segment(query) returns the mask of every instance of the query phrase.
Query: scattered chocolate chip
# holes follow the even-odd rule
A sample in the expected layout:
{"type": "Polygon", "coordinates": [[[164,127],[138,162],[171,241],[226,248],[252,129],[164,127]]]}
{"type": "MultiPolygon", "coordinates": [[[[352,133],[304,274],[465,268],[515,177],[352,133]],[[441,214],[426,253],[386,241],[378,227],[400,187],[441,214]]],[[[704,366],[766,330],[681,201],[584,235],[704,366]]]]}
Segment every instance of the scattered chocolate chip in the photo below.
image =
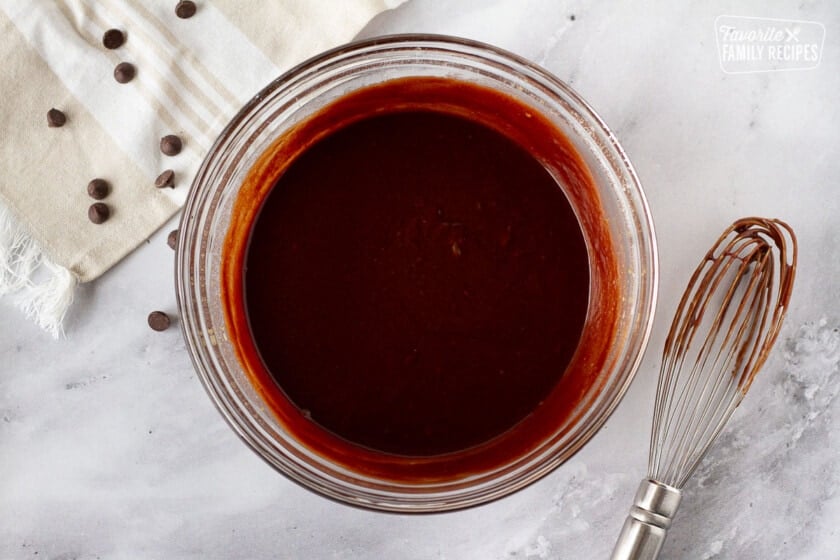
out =
{"type": "Polygon", "coordinates": [[[575,21],[576,20],[576,16],[573,14],[572,13],[569,17],[570,22],[571,21],[575,21]]]}
{"type": "Polygon", "coordinates": [[[180,0],[177,4],[175,8],[175,12],[178,17],[184,19],[190,18],[195,14],[197,9],[196,5],[193,1],[189,0],[180,0]]]}
{"type": "Polygon", "coordinates": [[[118,29],[108,29],[103,35],[102,42],[104,47],[108,49],[116,49],[123,45],[125,41],[125,36],[123,32],[118,29]]]}
{"type": "Polygon", "coordinates": [[[101,200],[107,197],[110,192],[110,186],[108,182],[100,178],[95,178],[88,183],[87,188],[87,192],[90,197],[96,200],[101,200]]]}
{"type": "Polygon", "coordinates": [[[61,111],[52,107],[47,114],[47,121],[49,127],[62,127],[66,122],[66,115],[61,111]]]}
{"type": "Polygon", "coordinates": [[[102,224],[110,217],[110,208],[104,203],[100,202],[96,202],[89,207],[88,214],[89,220],[95,224],[102,224]]]}
{"type": "Polygon", "coordinates": [[[171,320],[167,314],[161,311],[154,311],[149,314],[148,319],[148,323],[149,327],[156,331],[163,331],[167,329],[171,324],[171,320]]]}
{"type": "Polygon", "coordinates": [[[167,135],[160,139],[160,151],[166,155],[173,156],[179,154],[182,148],[182,141],[177,135],[167,135]]]}
{"type": "Polygon", "coordinates": [[[155,187],[159,189],[165,188],[167,187],[174,188],[174,174],[173,170],[169,169],[164,171],[156,178],[155,183],[155,187]]]}
{"type": "Polygon", "coordinates": [[[175,229],[170,232],[167,237],[167,245],[175,251],[177,243],[178,240],[179,230],[175,229]]]}
{"type": "Polygon", "coordinates": [[[115,67],[114,72],[114,77],[117,82],[122,84],[130,82],[135,76],[136,72],[135,67],[131,63],[125,62],[121,62],[115,67]]]}

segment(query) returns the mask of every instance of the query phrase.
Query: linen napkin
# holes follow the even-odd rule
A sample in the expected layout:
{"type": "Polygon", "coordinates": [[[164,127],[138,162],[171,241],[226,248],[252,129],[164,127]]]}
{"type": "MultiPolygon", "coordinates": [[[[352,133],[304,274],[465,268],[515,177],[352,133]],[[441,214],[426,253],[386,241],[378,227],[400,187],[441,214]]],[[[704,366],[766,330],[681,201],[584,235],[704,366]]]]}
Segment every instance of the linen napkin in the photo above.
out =
{"type": "Polygon", "coordinates": [[[3,136],[0,145],[0,296],[11,294],[17,304],[41,326],[57,336],[77,283],[97,278],[161,227],[182,205],[193,176],[212,141],[238,109],[264,85],[304,58],[352,39],[374,15],[405,0],[280,0],[269,2],[239,2],[235,0],[195,0],[195,14],[185,19],[176,15],[176,0],[0,0],[0,124],[3,136]],[[111,190],[103,201],[111,215],[98,225],[89,220],[87,184],[96,177],[108,182],[111,190]],[[174,134],[182,140],[183,150],[173,157],[161,153],[160,138],[174,134]],[[102,37],[108,29],[119,29],[126,40],[116,49],[105,48],[102,37]],[[121,84],[114,78],[115,67],[125,61],[137,70],[132,80],[121,84]],[[155,179],[165,170],[174,170],[174,188],[155,188],[155,179]],[[67,115],[64,126],[47,126],[47,112],[54,107],[67,115]]]}

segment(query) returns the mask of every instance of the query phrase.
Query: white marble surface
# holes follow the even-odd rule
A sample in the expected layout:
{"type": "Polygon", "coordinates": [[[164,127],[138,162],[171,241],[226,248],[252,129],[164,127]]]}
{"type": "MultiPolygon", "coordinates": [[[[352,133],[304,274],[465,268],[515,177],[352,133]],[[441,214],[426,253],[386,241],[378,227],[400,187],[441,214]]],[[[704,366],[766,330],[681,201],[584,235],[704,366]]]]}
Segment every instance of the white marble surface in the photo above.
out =
{"type": "Polygon", "coordinates": [[[160,308],[176,316],[172,253],[164,241],[171,224],[100,280],[80,288],[64,340],[52,341],[5,302],[0,303],[0,559],[219,558],[449,559],[606,558],[639,482],[645,473],[652,400],[664,333],[688,274],[719,231],[739,216],[754,214],[785,218],[797,230],[801,246],[799,274],[792,307],[777,349],[719,442],[691,482],[662,557],[674,559],[840,559],[840,405],[840,220],[840,141],[838,107],[840,96],[840,7],[832,2],[661,2],[654,8],[549,0],[414,0],[373,22],[363,35],[415,31],[457,34],[494,43],[543,64],[586,97],[617,134],[637,168],[649,198],[659,237],[662,278],[659,310],[649,352],[629,393],[601,432],[577,456],[541,482],[507,499],[468,511],[437,516],[409,517],[367,513],[326,501],[286,481],[241,444],[214,409],[195,376],[177,327],[157,334],[145,326],[147,312],[160,308]],[[825,24],[826,38],[820,67],[810,71],[728,75],[720,71],[713,20],[720,14],[811,20],[825,24]]]}

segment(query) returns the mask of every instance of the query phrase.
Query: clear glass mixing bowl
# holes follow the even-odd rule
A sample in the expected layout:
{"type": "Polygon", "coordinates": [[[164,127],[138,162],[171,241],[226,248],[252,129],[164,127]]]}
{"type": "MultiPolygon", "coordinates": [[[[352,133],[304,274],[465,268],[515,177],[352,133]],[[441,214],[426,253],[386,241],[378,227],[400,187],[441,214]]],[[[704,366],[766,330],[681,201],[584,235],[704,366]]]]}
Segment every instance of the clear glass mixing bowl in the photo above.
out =
{"type": "MultiPolygon", "coordinates": [[[[568,459],[596,433],[622,398],[640,362],[650,332],[657,291],[658,269],[654,230],[641,185],[627,157],[609,129],[583,99],[563,83],[533,63],[491,46],[458,38],[427,35],[402,35],[363,41],[338,48],[311,59],[272,82],[243,107],[217,139],[197,173],[182,216],[176,263],[176,286],[185,340],[196,369],[213,402],[236,433],[271,466],[305,487],[342,502],[371,509],[401,512],[439,512],[472,506],[502,497],[539,479],[568,459]],[[599,224],[583,224],[585,236],[589,227],[603,228],[610,234],[617,271],[617,301],[600,303],[614,310],[615,329],[592,381],[574,413],[558,420],[556,429],[530,451],[484,472],[463,473],[433,480],[387,479],[336,462],[299,442],[268,409],[251,383],[228,334],[221,295],[220,268],[223,246],[231,221],[231,210],[243,180],[258,157],[285,131],[343,95],[373,84],[408,76],[435,76],[467,81],[501,91],[538,111],[569,138],[593,176],[601,211],[599,224]]],[[[606,280],[593,273],[589,292],[596,302],[606,280]]],[[[583,333],[603,319],[592,304],[583,333]]],[[[603,248],[589,246],[591,256],[603,248]]]]}

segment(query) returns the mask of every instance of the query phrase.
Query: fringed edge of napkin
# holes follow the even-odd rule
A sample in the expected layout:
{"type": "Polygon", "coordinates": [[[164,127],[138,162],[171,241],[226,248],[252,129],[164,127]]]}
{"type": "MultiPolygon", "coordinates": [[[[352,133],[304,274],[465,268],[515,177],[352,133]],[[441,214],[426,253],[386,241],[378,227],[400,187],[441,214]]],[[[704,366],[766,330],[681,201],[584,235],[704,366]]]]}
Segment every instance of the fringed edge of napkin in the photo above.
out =
{"type": "Polygon", "coordinates": [[[72,303],[77,280],[71,271],[52,262],[43,250],[14,216],[0,204],[0,297],[9,295],[21,310],[55,338],[63,335],[63,323],[65,315],[72,303]]]}

